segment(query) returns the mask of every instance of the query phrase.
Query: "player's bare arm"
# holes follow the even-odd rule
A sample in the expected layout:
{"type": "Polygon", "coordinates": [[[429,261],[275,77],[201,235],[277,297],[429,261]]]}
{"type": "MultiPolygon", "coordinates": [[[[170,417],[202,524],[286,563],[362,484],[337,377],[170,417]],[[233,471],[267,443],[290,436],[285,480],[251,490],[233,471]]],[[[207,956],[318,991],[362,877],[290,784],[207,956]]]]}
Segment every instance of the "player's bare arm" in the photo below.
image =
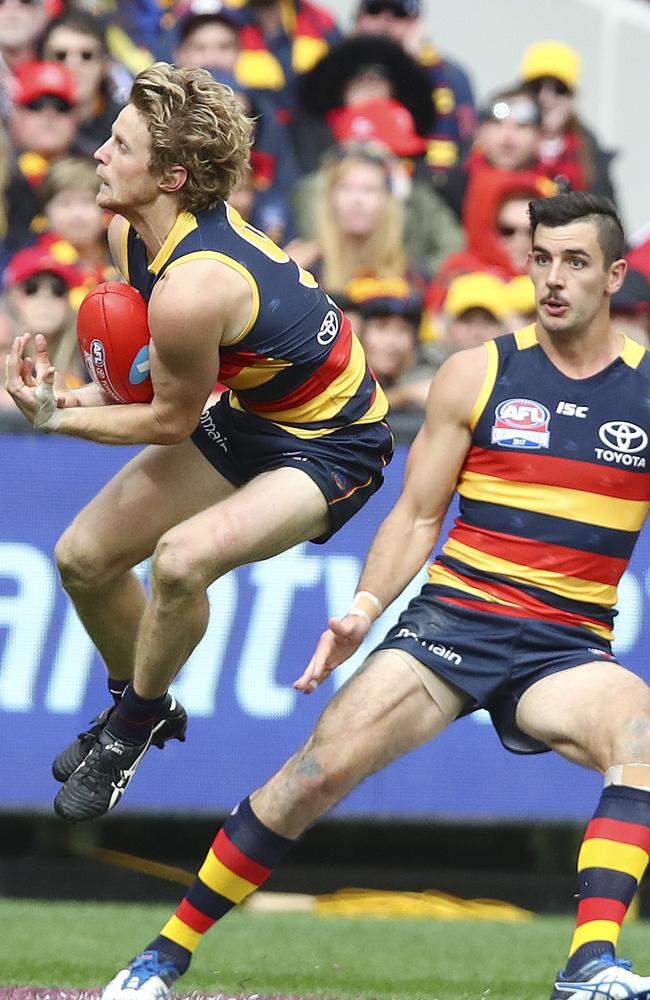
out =
{"type": "MultiPolygon", "coordinates": [[[[371,595],[377,600],[377,610],[387,607],[402,591],[423,566],[436,542],[464,460],[471,443],[471,414],[484,380],[487,367],[487,350],[482,346],[452,355],[442,366],[433,380],[427,401],[424,422],[409,451],[402,491],[396,504],[381,525],[371,545],[357,590],[371,595]]],[[[349,613],[341,619],[331,619],[305,672],[293,686],[308,694],[337,666],[351,656],[363,640],[371,625],[370,617],[362,613],[349,613]]]]}
{"type": "MultiPolygon", "coordinates": [[[[149,322],[151,334],[150,360],[154,397],[151,403],[57,409],[52,400],[52,371],[41,374],[42,385],[33,390],[29,400],[22,391],[20,406],[24,413],[40,429],[89,439],[108,444],[172,444],[185,440],[196,426],[205,402],[217,379],[219,364],[218,347],[225,330],[227,335],[233,326],[245,323],[240,318],[250,312],[250,292],[245,281],[217,262],[197,261],[170,270],[156,287],[149,304],[149,322]]],[[[20,373],[10,357],[7,368],[13,375],[8,391],[19,390],[20,373]]]]}

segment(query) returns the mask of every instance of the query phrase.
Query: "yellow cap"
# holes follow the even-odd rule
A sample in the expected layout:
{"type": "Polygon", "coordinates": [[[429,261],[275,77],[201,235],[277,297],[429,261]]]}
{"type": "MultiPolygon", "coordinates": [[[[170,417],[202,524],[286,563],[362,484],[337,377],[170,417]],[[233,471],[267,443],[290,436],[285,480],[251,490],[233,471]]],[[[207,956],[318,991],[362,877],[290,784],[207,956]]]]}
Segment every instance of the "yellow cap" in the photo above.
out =
{"type": "Polygon", "coordinates": [[[484,309],[499,319],[503,319],[508,314],[510,307],[507,294],[507,288],[505,284],[493,275],[481,272],[475,272],[459,276],[451,281],[444,303],[444,310],[449,316],[456,318],[469,309],[478,308],[484,309]]]}
{"type": "Polygon", "coordinates": [[[580,78],[582,66],[582,60],[578,52],[562,42],[549,40],[534,43],[525,51],[520,70],[522,80],[529,81],[543,77],[550,77],[560,80],[571,90],[575,90],[580,78]]]}
{"type": "Polygon", "coordinates": [[[509,311],[521,315],[526,315],[535,311],[535,291],[533,283],[528,275],[520,275],[513,278],[506,287],[506,294],[509,311]]]}

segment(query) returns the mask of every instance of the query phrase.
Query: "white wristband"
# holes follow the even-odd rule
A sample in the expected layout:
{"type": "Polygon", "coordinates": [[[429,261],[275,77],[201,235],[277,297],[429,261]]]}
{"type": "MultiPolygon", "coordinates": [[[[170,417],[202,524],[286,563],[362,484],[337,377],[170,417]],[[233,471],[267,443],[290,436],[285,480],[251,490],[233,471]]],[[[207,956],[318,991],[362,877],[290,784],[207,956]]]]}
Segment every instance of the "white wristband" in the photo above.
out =
{"type": "Polygon", "coordinates": [[[369,615],[366,611],[361,608],[352,607],[347,613],[347,615],[360,617],[364,619],[369,627],[373,624],[369,615]]]}
{"type": "Polygon", "coordinates": [[[367,591],[359,591],[355,594],[349,614],[355,614],[366,619],[370,627],[381,614],[383,610],[383,605],[375,595],[367,591]]]}

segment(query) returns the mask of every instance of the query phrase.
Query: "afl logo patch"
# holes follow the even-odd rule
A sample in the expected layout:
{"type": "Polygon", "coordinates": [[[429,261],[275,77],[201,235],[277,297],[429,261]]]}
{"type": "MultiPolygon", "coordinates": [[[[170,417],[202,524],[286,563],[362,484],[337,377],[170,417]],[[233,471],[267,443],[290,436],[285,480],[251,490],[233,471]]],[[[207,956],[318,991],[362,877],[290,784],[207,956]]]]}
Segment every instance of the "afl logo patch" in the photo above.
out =
{"type": "Polygon", "coordinates": [[[512,398],[504,401],[497,405],[495,412],[495,420],[491,434],[491,443],[506,447],[529,449],[548,448],[550,439],[549,427],[550,413],[548,409],[537,401],[523,398],[512,398]]]}

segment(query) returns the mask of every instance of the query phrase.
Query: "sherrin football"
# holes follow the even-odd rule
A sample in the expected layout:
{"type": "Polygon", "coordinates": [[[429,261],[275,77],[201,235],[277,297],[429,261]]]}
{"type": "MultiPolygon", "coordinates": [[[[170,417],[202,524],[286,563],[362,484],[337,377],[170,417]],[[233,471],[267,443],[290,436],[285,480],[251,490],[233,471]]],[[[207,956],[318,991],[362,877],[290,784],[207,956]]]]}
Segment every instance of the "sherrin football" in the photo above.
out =
{"type": "Polygon", "coordinates": [[[82,357],[93,381],[118,403],[151,402],[154,395],[149,368],[149,347],[150,337],[147,314],[147,305],[141,294],[132,286],[115,281],[100,283],[82,300],[77,319],[77,334],[82,357]]]}

